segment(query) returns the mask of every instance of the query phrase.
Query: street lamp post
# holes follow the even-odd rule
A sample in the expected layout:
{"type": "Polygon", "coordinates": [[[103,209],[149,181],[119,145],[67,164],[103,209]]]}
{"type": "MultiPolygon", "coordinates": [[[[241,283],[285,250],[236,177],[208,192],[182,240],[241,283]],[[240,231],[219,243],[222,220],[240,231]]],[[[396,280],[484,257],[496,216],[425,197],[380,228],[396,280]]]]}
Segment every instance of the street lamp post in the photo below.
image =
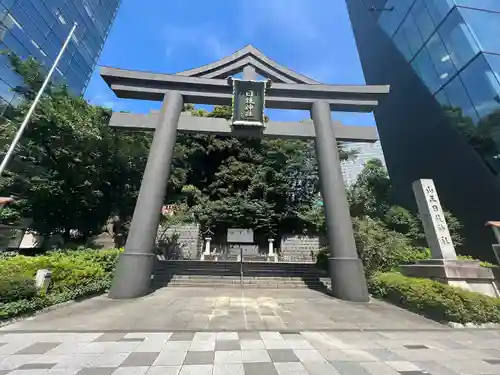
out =
{"type": "Polygon", "coordinates": [[[13,140],[0,165],[0,177],[1,177],[15,149],[21,138],[38,103],[56,68],[74,33],[78,23],[75,22],[64,43],[60,51],[46,77],[30,108],[17,132],[13,140]]]}

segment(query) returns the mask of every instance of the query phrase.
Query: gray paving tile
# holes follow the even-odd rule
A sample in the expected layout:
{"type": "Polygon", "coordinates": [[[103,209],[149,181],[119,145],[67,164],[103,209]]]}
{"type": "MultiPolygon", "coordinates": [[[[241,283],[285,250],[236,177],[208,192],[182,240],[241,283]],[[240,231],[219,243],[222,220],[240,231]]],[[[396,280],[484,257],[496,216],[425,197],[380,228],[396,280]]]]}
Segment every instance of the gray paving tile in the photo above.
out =
{"type": "Polygon", "coordinates": [[[169,341],[192,341],[194,337],[195,332],[175,332],[170,336],[169,341]]]}
{"type": "Polygon", "coordinates": [[[170,350],[166,350],[166,349],[162,351],[153,364],[155,366],[177,366],[182,365],[187,354],[187,351],[183,350],[176,350],[178,351],[170,350]]]}
{"type": "Polygon", "coordinates": [[[430,375],[426,372],[422,371],[400,371],[399,373],[402,375],[430,375]]]}
{"type": "Polygon", "coordinates": [[[416,360],[415,365],[433,375],[460,375],[459,373],[455,371],[450,368],[446,367],[444,363],[440,364],[434,361],[417,361],[416,360]]]}
{"type": "Polygon", "coordinates": [[[118,341],[123,342],[136,342],[140,343],[144,341],[144,338],[124,338],[118,341]]]}
{"type": "Polygon", "coordinates": [[[241,349],[240,342],[237,340],[217,340],[215,344],[215,350],[218,351],[236,350],[240,350],[241,349]]]}
{"type": "Polygon", "coordinates": [[[235,350],[231,351],[216,351],[215,353],[214,362],[215,364],[224,363],[232,363],[239,364],[243,363],[242,360],[242,352],[239,350],[235,350]]]}
{"type": "Polygon", "coordinates": [[[110,375],[116,370],[115,368],[107,367],[86,367],[88,368],[84,368],[77,373],[77,375],[110,375]]]}
{"type": "Polygon", "coordinates": [[[242,340],[261,340],[261,338],[259,332],[250,332],[244,331],[246,332],[238,332],[239,339],[242,340]]]}
{"type": "Polygon", "coordinates": [[[46,372],[50,370],[44,369],[29,369],[27,370],[15,370],[11,372],[9,372],[9,375],[45,375],[46,372]]]}
{"type": "Polygon", "coordinates": [[[343,375],[373,375],[365,368],[358,363],[353,362],[337,361],[333,361],[332,364],[335,369],[343,375]]]}
{"type": "Polygon", "coordinates": [[[252,350],[265,349],[265,346],[263,341],[261,340],[240,340],[241,351],[242,350],[252,350]]]}
{"type": "Polygon", "coordinates": [[[43,354],[50,350],[54,349],[55,348],[61,344],[61,342],[37,342],[35,343],[30,345],[22,349],[15,353],[19,355],[24,354],[43,354]]]}
{"type": "Polygon", "coordinates": [[[267,350],[259,349],[257,350],[243,350],[241,351],[242,355],[242,362],[245,363],[262,363],[271,362],[271,359],[267,350]]]}
{"type": "Polygon", "coordinates": [[[500,365],[500,359],[484,359],[484,361],[490,364],[495,365],[500,365]]]}
{"type": "Polygon", "coordinates": [[[382,362],[361,362],[360,364],[363,368],[367,369],[370,374],[373,375],[400,375],[400,373],[392,368],[386,364],[382,362]]]}
{"type": "Polygon", "coordinates": [[[238,332],[229,332],[225,331],[223,332],[217,332],[216,340],[239,340],[239,337],[238,332]]]}
{"type": "Polygon", "coordinates": [[[49,369],[56,365],[56,363],[36,363],[32,362],[34,363],[28,363],[24,364],[17,368],[19,370],[41,369],[49,369]]]}
{"type": "Polygon", "coordinates": [[[428,349],[428,346],[424,345],[419,344],[415,345],[403,345],[408,349],[428,349]]]}
{"type": "MultiPolygon", "coordinates": [[[[303,364],[307,371],[309,375],[341,375],[330,363],[322,362],[305,362],[307,363],[303,363],[303,364]]],[[[393,375],[391,374],[379,374],[382,375],[393,375]]],[[[378,374],[371,374],[374,375],[380,375],[378,374]]]]}
{"type": "Polygon", "coordinates": [[[181,366],[151,366],[147,372],[146,375],[176,375],[180,372],[181,366]]]}
{"type": "Polygon", "coordinates": [[[148,366],[136,366],[132,367],[121,367],[117,368],[113,375],[143,375],[148,371],[150,367],[148,366]]]}
{"type": "MultiPolygon", "coordinates": [[[[213,375],[245,375],[244,370],[243,364],[215,364],[213,368],[213,375]]],[[[162,374],[157,374],[160,375],[164,375],[162,374]]]]}
{"type": "Polygon", "coordinates": [[[105,352],[89,365],[89,367],[119,367],[123,362],[129,355],[130,353],[105,352]]]}
{"type": "Polygon", "coordinates": [[[299,358],[296,355],[293,350],[289,349],[269,349],[267,351],[273,362],[299,362],[299,358]]]}
{"type": "Polygon", "coordinates": [[[405,359],[388,349],[365,349],[366,352],[374,356],[382,361],[401,361],[405,359]]]}
{"type": "Polygon", "coordinates": [[[154,363],[157,358],[159,354],[158,352],[133,352],[122,362],[121,367],[134,366],[150,366],[154,363]]]}
{"type": "Polygon", "coordinates": [[[184,360],[184,365],[203,365],[208,364],[212,365],[214,362],[214,352],[212,351],[191,351],[193,352],[188,352],[184,360]]]}
{"type": "Polygon", "coordinates": [[[302,363],[298,362],[282,362],[278,363],[274,363],[276,369],[279,375],[309,375],[306,369],[302,363]]]}
{"type": "Polygon", "coordinates": [[[213,365],[183,365],[179,373],[179,375],[212,375],[213,373],[213,365]]]}
{"type": "Polygon", "coordinates": [[[104,333],[95,339],[94,342],[114,342],[122,340],[125,338],[125,333],[116,333],[112,332],[110,333],[104,333]]]}
{"type": "Polygon", "coordinates": [[[245,363],[244,365],[243,363],[244,370],[244,374],[247,375],[278,375],[278,373],[273,363],[245,363]]]}
{"type": "MultiPolygon", "coordinates": [[[[12,371],[10,370],[0,370],[0,375],[6,375],[12,371]]],[[[228,375],[230,375],[229,373],[228,375]]]]}

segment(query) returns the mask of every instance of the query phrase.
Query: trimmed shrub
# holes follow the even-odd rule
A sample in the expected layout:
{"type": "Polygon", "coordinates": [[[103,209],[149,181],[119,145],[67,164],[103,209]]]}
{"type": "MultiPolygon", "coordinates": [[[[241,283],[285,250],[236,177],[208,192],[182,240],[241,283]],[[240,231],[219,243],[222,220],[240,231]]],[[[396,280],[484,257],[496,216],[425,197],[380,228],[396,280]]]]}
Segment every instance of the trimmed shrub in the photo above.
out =
{"type": "Polygon", "coordinates": [[[50,252],[45,255],[32,257],[26,256],[18,256],[0,260],[0,268],[2,276],[11,277],[15,275],[19,275],[30,278],[35,278],[37,270],[42,269],[48,269],[52,271],[52,277],[50,289],[50,293],[60,293],[89,284],[98,279],[104,278],[108,275],[113,272],[120,250],[101,250],[83,249],[85,250],[59,251],[50,252]]]}
{"type": "Polygon", "coordinates": [[[8,277],[0,277],[0,302],[4,303],[22,299],[26,299],[34,297],[37,293],[35,282],[34,278],[30,278],[23,276],[16,275],[8,277]]]}
{"type": "Polygon", "coordinates": [[[121,250],[114,249],[110,250],[102,250],[85,249],[67,251],[61,250],[50,252],[45,255],[33,257],[23,256],[8,257],[0,258],[0,319],[5,319],[32,312],[56,304],[85,296],[104,292],[109,288],[117,260],[121,250]],[[35,277],[38,269],[48,269],[52,271],[52,279],[47,295],[37,295],[35,285],[35,277]]]}
{"type": "Polygon", "coordinates": [[[490,323],[500,323],[500,299],[465,290],[427,279],[405,277],[399,273],[381,273],[373,275],[369,281],[370,292],[375,297],[383,299],[408,310],[442,323],[453,322],[464,324],[469,323],[479,324],[490,323]]]}

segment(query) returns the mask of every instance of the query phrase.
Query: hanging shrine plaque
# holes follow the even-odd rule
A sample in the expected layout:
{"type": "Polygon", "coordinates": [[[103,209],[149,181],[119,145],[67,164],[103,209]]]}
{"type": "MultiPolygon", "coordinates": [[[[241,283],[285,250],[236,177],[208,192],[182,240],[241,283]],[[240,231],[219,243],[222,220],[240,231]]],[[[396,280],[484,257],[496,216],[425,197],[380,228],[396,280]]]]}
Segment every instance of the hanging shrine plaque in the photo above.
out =
{"type": "Polygon", "coordinates": [[[246,80],[232,79],[233,89],[233,115],[232,122],[233,126],[250,127],[265,127],[264,118],[265,95],[266,85],[269,84],[265,81],[250,81],[246,80]]]}

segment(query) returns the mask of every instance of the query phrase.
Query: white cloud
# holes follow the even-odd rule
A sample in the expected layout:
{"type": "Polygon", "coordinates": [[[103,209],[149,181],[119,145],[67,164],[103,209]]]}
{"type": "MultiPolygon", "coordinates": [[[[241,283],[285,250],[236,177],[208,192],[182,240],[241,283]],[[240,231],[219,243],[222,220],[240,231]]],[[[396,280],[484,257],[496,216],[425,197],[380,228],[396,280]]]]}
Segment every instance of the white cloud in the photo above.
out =
{"type": "Polygon", "coordinates": [[[166,47],[165,51],[167,58],[171,58],[177,53],[185,51],[190,47],[195,47],[202,51],[209,59],[219,59],[233,52],[233,47],[222,38],[215,33],[216,28],[208,24],[191,27],[168,24],[163,28],[163,39],[166,43],[166,47]]]}

